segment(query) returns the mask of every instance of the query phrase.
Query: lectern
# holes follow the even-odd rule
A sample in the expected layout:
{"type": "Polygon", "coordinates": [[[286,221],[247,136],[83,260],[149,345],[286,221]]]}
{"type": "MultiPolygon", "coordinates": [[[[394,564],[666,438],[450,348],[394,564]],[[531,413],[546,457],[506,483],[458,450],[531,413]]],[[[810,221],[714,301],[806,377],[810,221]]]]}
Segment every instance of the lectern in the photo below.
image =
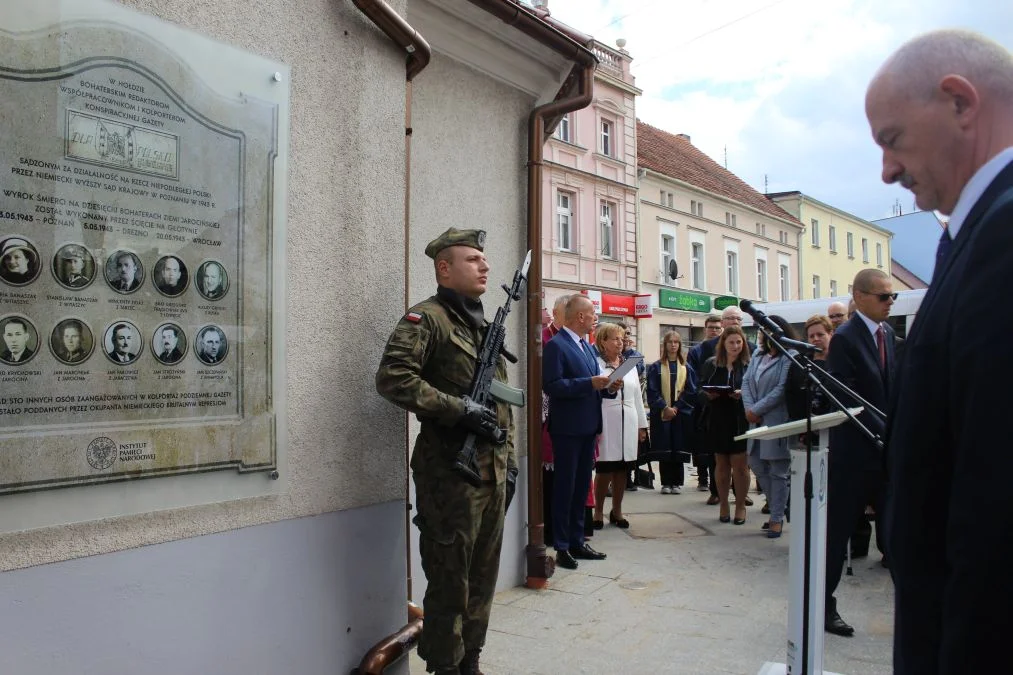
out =
{"type": "MultiPolygon", "coordinates": [[[[819,442],[812,450],[813,502],[811,506],[811,527],[806,541],[804,479],[807,463],[806,449],[791,450],[791,515],[789,565],[789,602],[786,664],[766,662],[758,675],[833,675],[823,671],[824,634],[827,482],[828,472],[827,466],[829,429],[847,420],[847,414],[841,411],[812,417],[811,429],[819,432],[819,442]],[[805,582],[805,568],[809,565],[808,588],[805,582]],[[807,639],[809,649],[802,649],[807,639]]],[[[783,438],[797,438],[807,430],[807,420],[803,419],[771,427],[756,427],[734,440],[757,440],[783,438]]],[[[848,409],[856,417],[863,407],[848,409]]]]}

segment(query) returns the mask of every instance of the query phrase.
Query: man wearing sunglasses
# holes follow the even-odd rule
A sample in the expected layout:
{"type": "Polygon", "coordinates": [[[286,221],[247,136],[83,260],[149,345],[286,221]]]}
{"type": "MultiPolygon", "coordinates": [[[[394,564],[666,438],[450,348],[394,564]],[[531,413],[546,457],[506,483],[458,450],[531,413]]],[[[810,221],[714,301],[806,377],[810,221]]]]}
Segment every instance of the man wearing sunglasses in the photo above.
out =
{"type": "MultiPolygon", "coordinates": [[[[831,429],[827,505],[827,534],[825,631],[850,638],[855,630],[842,619],[836,608],[835,592],[843,570],[849,540],[868,503],[873,502],[876,513],[881,513],[884,480],[882,451],[849,421],[831,429]]],[[[829,372],[882,412],[886,408],[895,360],[894,331],[886,322],[895,298],[890,277],[878,268],[862,269],[853,280],[853,297],[856,307],[855,315],[835,330],[827,362],[829,372]]],[[[881,438],[885,431],[885,420],[870,411],[864,411],[857,419],[881,438]]],[[[837,397],[846,405],[860,405],[841,392],[837,397]]],[[[877,542],[881,541],[880,529],[877,525],[877,542]]]]}
{"type": "Polygon", "coordinates": [[[1009,641],[1013,631],[1013,577],[1009,574],[1013,548],[1009,491],[985,485],[982,477],[1007,477],[1013,474],[1013,453],[1008,442],[1013,396],[1008,385],[1013,366],[1013,352],[1004,343],[1013,326],[1009,312],[1003,311],[1013,284],[1013,56],[1007,47],[970,31],[941,30],[916,37],[899,48],[877,72],[866,94],[866,112],[873,138],[882,150],[882,179],[911,191],[919,208],[950,216],[941,240],[932,282],[909,333],[888,418],[887,452],[890,492],[886,532],[895,590],[894,673],[983,673],[1009,661],[1009,641]],[[988,315],[988,329],[973,330],[988,315]]]}

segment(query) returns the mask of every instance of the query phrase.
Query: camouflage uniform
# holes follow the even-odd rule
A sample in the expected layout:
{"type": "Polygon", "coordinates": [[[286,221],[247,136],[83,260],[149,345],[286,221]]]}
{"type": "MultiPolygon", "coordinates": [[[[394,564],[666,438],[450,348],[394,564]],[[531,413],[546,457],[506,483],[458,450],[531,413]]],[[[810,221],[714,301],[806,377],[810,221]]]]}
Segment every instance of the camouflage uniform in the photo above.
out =
{"type": "MultiPolygon", "coordinates": [[[[411,462],[416,490],[417,514],[412,521],[419,527],[421,561],[428,583],[424,601],[424,627],[418,650],[430,671],[456,669],[466,653],[481,649],[484,644],[499,567],[505,509],[507,467],[516,467],[511,407],[497,403],[499,426],[508,430],[507,442],[499,445],[480,437],[477,442],[479,465],[484,484],[479,488],[471,487],[452,467],[468,431],[454,425],[465,411],[461,397],[469,392],[484,329],[476,329],[439,293],[414,306],[398,323],[388,341],[376,378],[377,391],[385,398],[416,415],[421,423],[411,462]]],[[[505,362],[501,356],[495,379],[506,381],[505,362]]]]}

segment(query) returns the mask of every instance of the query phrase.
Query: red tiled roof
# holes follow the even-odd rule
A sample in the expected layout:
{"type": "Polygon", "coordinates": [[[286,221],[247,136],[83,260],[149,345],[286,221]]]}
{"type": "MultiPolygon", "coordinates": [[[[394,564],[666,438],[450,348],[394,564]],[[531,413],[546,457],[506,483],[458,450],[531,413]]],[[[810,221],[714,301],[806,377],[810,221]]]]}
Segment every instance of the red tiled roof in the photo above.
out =
{"type": "Polygon", "coordinates": [[[637,119],[638,165],[642,167],[749,206],[775,217],[801,225],[796,218],[692,145],[690,141],[647,124],[637,119]]]}
{"type": "Polygon", "coordinates": [[[896,277],[907,286],[913,289],[919,289],[928,288],[928,284],[915,274],[899,263],[896,259],[891,259],[891,267],[892,275],[896,277]]]}

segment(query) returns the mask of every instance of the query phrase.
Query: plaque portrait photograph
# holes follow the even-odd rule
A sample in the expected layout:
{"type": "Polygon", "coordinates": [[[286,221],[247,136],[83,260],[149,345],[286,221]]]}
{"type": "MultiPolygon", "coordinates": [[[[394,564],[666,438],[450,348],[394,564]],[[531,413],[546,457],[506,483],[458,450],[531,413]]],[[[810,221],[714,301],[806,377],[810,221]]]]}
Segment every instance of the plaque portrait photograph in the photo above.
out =
{"type": "Polygon", "coordinates": [[[3,339],[3,347],[0,351],[0,362],[12,366],[19,366],[28,363],[37,354],[39,343],[39,336],[35,327],[25,316],[16,315],[0,318],[0,333],[3,339]]]}
{"type": "Polygon", "coordinates": [[[76,365],[82,363],[88,359],[94,349],[94,336],[88,325],[82,320],[75,318],[68,318],[57,323],[50,336],[50,349],[57,360],[67,365],[76,365]]]}
{"type": "Polygon", "coordinates": [[[208,261],[201,264],[197,272],[196,284],[199,292],[206,300],[217,300],[225,296],[228,291],[229,283],[228,275],[223,265],[217,261],[208,261]]]}
{"type": "Polygon", "coordinates": [[[187,351],[187,339],[185,333],[181,327],[174,323],[165,323],[157,327],[152,337],[151,350],[155,358],[164,365],[175,365],[184,359],[187,351]]]}
{"type": "Polygon", "coordinates": [[[140,288],[144,280],[144,270],[141,260],[135,253],[125,250],[118,250],[108,257],[105,266],[105,278],[111,288],[119,294],[132,294],[140,288]]]}
{"type": "Polygon", "coordinates": [[[214,365],[222,362],[227,357],[229,346],[224,332],[219,326],[211,325],[198,330],[195,340],[195,353],[201,362],[208,365],[214,365]]]}
{"type": "Polygon", "coordinates": [[[0,240],[0,277],[4,282],[13,286],[24,286],[30,284],[38,277],[40,270],[40,259],[38,250],[25,237],[15,236],[0,240]]]}
{"type": "Polygon", "coordinates": [[[61,245],[52,259],[52,271],[55,279],[62,287],[74,290],[84,288],[91,284],[94,279],[96,267],[94,257],[85,246],[75,243],[61,245]]]}
{"type": "Polygon", "coordinates": [[[268,478],[283,465],[285,384],[286,232],[291,70],[286,64],[109,0],[26,0],[0,3],[0,171],[0,374],[14,385],[0,384],[0,500],[12,496],[0,511],[0,532],[8,523],[39,522],[51,518],[20,493],[60,495],[42,498],[71,521],[81,517],[80,502],[111,512],[163,508],[162,499],[191,505],[281,492],[286,480],[268,478]],[[101,437],[116,462],[100,471],[88,459],[88,446],[101,437]],[[19,397],[47,403],[18,405],[19,397]]]}
{"type": "Polygon", "coordinates": [[[141,353],[143,344],[140,332],[134,324],[128,321],[116,321],[105,330],[103,343],[105,348],[105,352],[110,361],[118,365],[130,365],[137,361],[141,353]]]}
{"type": "Polygon", "coordinates": [[[170,255],[160,258],[155,264],[152,276],[153,284],[160,293],[168,297],[177,297],[184,293],[189,283],[189,272],[183,260],[178,257],[170,255]]]}

